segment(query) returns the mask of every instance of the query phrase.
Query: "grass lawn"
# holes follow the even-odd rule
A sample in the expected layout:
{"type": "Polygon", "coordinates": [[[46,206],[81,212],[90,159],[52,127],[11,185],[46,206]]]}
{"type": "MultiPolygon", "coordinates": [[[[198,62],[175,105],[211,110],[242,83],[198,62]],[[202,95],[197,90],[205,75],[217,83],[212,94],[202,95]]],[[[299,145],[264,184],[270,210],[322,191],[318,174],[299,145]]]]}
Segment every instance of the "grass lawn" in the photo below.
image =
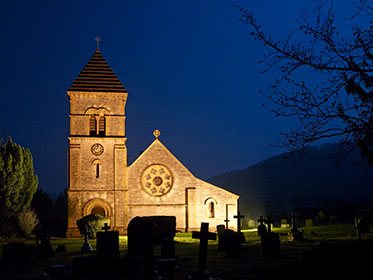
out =
{"type": "MultiPolygon", "coordinates": [[[[289,229],[274,228],[274,231],[280,233],[281,253],[279,257],[266,257],[261,255],[260,239],[255,231],[243,231],[247,241],[242,247],[241,258],[225,258],[225,253],[217,251],[217,241],[209,241],[208,254],[208,267],[214,278],[229,279],[315,279],[359,279],[365,273],[370,273],[373,262],[373,233],[364,234],[361,243],[357,243],[357,238],[350,236],[352,229],[352,224],[334,224],[336,225],[316,226],[308,228],[299,228],[304,231],[305,241],[289,242],[286,235],[289,229]]],[[[74,257],[81,256],[80,249],[83,243],[83,239],[61,238],[52,238],[51,242],[54,249],[61,244],[65,244],[66,252],[58,254],[56,258],[40,259],[35,259],[1,267],[0,279],[7,279],[11,278],[18,279],[29,278],[42,273],[49,267],[55,264],[71,264],[74,257]]],[[[178,233],[175,238],[175,244],[178,267],[172,279],[186,279],[197,268],[199,241],[191,238],[191,233],[178,233]]],[[[120,236],[120,255],[127,255],[127,237],[120,236]]],[[[155,257],[160,256],[160,247],[155,247],[154,253],[155,257]]],[[[34,240],[18,240],[33,246],[34,240]]],[[[95,241],[91,240],[91,244],[95,250],[95,241]]],[[[2,244],[0,244],[0,251],[2,251],[2,244]]]]}

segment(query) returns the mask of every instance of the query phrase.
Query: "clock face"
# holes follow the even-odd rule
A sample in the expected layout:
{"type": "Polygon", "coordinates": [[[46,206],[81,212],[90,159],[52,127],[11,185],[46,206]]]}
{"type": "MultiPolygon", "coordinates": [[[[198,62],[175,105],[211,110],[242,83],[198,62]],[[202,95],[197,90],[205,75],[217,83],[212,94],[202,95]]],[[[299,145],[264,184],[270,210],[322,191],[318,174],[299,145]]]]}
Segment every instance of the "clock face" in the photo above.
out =
{"type": "Polygon", "coordinates": [[[92,144],[91,150],[92,154],[96,155],[97,156],[101,155],[104,151],[104,149],[102,145],[97,143],[93,145],[92,144]]]}
{"type": "Polygon", "coordinates": [[[171,189],[173,185],[173,179],[172,175],[170,171],[166,166],[159,164],[153,164],[146,168],[142,175],[141,180],[143,190],[147,193],[153,196],[162,196],[168,193],[171,189]]]}

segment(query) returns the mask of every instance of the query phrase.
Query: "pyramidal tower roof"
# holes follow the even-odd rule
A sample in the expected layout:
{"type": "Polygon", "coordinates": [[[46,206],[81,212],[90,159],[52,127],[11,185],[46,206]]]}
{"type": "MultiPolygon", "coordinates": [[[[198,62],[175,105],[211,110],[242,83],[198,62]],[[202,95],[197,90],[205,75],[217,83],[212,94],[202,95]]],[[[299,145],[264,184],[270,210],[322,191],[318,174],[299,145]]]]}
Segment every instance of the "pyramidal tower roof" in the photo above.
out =
{"type": "Polygon", "coordinates": [[[81,72],[73,83],[67,91],[92,92],[127,92],[123,85],[121,83],[100,52],[98,47],[95,52],[81,72]]]}

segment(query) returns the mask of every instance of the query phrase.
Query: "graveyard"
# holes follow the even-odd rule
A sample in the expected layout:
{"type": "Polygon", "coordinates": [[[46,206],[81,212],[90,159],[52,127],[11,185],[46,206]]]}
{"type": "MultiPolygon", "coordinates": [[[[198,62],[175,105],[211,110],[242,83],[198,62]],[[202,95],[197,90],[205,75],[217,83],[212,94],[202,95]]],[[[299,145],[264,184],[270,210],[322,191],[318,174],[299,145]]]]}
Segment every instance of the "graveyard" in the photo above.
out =
{"type": "MultiPolygon", "coordinates": [[[[373,260],[373,233],[362,233],[360,239],[353,232],[354,224],[331,224],[307,226],[302,226],[296,229],[303,233],[303,239],[294,241],[289,238],[290,228],[276,227],[276,223],[271,232],[279,235],[280,247],[279,254],[269,255],[264,255],[262,251],[261,239],[256,228],[241,230],[246,240],[241,245],[239,253],[234,256],[228,256],[224,250],[219,250],[219,240],[208,240],[207,251],[206,270],[210,272],[207,279],[358,279],[370,271],[370,265],[373,260]]],[[[51,237],[50,242],[56,256],[50,257],[36,257],[32,250],[28,259],[9,261],[1,260],[1,272],[0,279],[72,279],[72,268],[77,259],[81,258],[91,260],[90,266],[106,264],[108,278],[103,277],[102,279],[113,279],[113,274],[109,271],[110,263],[103,260],[99,264],[93,261],[96,254],[111,254],[110,246],[106,246],[106,252],[99,252],[96,243],[96,239],[88,239],[93,251],[82,252],[82,248],[85,242],[83,238],[59,238],[51,237]],[[43,278],[43,273],[50,273],[50,278],[43,278]],[[63,251],[56,249],[63,247],[63,251]]],[[[127,236],[119,236],[119,252],[113,252],[124,258],[121,268],[125,270],[118,279],[204,279],[194,276],[200,265],[200,240],[202,233],[192,233],[182,233],[178,232],[175,236],[174,266],[163,273],[159,272],[162,246],[154,245],[152,260],[155,273],[150,277],[137,276],[137,259],[125,258],[129,253],[127,236]]],[[[35,239],[21,239],[16,241],[27,244],[31,248],[35,247],[35,239]]],[[[3,257],[3,249],[6,242],[2,242],[0,246],[0,253],[3,257]]],[[[146,240],[142,240],[144,244],[150,244],[146,240]]],[[[96,278],[82,278],[77,279],[98,279],[96,278]]]]}

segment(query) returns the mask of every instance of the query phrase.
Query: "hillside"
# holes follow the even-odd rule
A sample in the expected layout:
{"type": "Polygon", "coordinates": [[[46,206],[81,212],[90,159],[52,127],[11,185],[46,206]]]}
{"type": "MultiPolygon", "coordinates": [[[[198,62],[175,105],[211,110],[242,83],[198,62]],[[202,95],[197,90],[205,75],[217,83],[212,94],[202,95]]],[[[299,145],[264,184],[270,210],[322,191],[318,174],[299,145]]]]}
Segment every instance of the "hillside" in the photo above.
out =
{"type": "Polygon", "coordinates": [[[339,164],[330,156],[337,147],[332,144],[326,144],[319,147],[312,147],[296,168],[292,159],[286,159],[286,153],[269,158],[244,170],[225,173],[212,177],[208,181],[240,195],[240,204],[242,212],[247,216],[257,217],[266,213],[285,213],[295,208],[312,207],[327,207],[339,205],[373,203],[373,167],[359,163],[360,157],[357,152],[352,154],[339,164]]]}

